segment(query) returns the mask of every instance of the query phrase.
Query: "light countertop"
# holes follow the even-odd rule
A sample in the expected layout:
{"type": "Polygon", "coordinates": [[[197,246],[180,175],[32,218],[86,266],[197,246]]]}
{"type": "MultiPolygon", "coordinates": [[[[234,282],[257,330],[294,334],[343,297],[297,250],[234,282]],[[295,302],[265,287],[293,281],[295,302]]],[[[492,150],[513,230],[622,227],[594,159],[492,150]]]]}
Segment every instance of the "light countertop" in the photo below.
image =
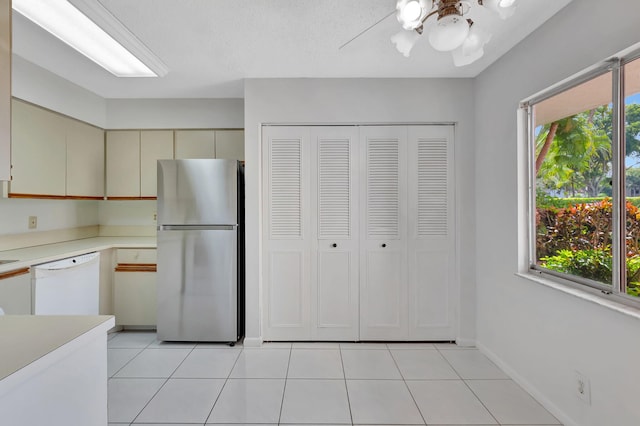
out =
{"type": "Polygon", "coordinates": [[[17,372],[22,370],[59,348],[88,333],[104,333],[106,340],[106,333],[114,324],[114,316],[60,316],[6,315],[0,317],[0,369],[0,382],[17,372]]]}
{"type": "Polygon", "coordinates": [[[156,237],[94,237],[89,238],[56,243],[3,251],[0,251],[0,260],[17,260],[19,261],[0,265],[0,273],[27,267],[87,253],[115,248],[156,248],[156,237]]]}

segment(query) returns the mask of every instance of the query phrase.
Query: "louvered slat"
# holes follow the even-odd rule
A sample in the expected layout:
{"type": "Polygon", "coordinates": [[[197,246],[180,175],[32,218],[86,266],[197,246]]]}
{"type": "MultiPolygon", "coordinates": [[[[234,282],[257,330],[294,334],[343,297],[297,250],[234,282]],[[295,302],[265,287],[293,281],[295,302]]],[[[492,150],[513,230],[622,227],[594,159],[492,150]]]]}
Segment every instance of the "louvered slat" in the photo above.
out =
{"type": "Polygon", "coordinates": [[[302,160],[302,144],[300,139],[272,139],[271,144],[270,162],[271,166],[271,184],[270,193],[271,197],[270,222],[271,237],[283,239],[290,238],[297,238],[302,236],[302,172],[301,168],[302,160]]]}
{"type": "Polygon", "coordinates": [[[397,237],[399,233],[399,145],[397,140],[370,139],[367,146],[367,233],[370,238],[383,237],[397,237]]]}
{"type": "Polygon", "coordinates": [[[448,214],[447,177],[448,165],[446,140],[440,140],[418,139],[418,150],[418,236],[422,237],[433,236],[446,236],[448,231],[447,222],[448,214]]]}
{"type": "Polygon", "coordinates": [[[350,234],[351,213],[350,208],[351,195],[350,190],[351,183],[350,168],[350,143],[349,139],[332,140],[328,139],[320,139],[318,143],[318,172],[319,230],[318,228],[319,238],[338,237],[348,238],[350,234]]]}

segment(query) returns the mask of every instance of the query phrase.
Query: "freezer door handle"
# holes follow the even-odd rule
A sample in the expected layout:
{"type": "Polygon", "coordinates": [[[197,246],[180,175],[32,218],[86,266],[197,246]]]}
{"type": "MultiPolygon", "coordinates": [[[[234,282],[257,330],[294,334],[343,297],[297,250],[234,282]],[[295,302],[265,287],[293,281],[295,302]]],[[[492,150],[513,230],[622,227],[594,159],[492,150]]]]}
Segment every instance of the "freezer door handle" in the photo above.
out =
{"type": "Polygon", "coordinates": [[[159,225],[157,229],[160,231],[187,231],[216,230],[227,230],[232,231],[237,229],[238,225],[236,223],[231,225],[159,225]]]}

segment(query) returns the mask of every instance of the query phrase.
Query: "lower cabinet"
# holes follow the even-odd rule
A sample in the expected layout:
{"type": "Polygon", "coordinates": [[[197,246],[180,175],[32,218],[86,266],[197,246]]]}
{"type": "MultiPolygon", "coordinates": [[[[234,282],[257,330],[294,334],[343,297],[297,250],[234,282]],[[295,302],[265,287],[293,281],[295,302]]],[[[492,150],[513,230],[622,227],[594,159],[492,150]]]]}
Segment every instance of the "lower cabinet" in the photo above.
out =
{"type": "Polygon", "coordinates": [[[116,318],[116,325],[123,326],[143,326],[152,327],[156,325],[156,249],[118,249],[116,253],[116,265],[114,273],[114,314],[116,318]]]}
{"type": "Polygon", "coordinates": [[[0,307],[5,314],[14,315],[27,315],[31,314],[31,277],[30,268],[26,267],[10,271],[0,273],[0,307]]]}

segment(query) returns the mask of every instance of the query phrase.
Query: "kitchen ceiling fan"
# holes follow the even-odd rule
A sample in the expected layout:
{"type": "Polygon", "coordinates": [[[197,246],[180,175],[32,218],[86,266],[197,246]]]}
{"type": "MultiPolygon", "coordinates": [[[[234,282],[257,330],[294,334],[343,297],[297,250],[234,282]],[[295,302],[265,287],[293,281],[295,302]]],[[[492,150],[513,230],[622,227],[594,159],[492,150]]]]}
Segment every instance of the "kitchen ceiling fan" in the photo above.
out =
{"type": "Polygon", "coordinates": [[[391,37],[391,41],[400,53],[408,58],[412,48],[426,31],[425,25],[429,25],[428,38],[432,47],[438,51],[451,52],[455,66],[463,66],[473,63],[484,55],[484,45],[489,42],[491,35],[488,30],[483,28],[470,19],[465,17],[476,3],[480,7],[484,7],[498,14],[503,19],[507,19],[515,13],[515,0],[397,0],[396,9],[339,47],[340,50],[395,13],[398,21],[402,27],[400,31],[391,37]],[[435,18],[429,21],[431,17],[435,18]]]}

